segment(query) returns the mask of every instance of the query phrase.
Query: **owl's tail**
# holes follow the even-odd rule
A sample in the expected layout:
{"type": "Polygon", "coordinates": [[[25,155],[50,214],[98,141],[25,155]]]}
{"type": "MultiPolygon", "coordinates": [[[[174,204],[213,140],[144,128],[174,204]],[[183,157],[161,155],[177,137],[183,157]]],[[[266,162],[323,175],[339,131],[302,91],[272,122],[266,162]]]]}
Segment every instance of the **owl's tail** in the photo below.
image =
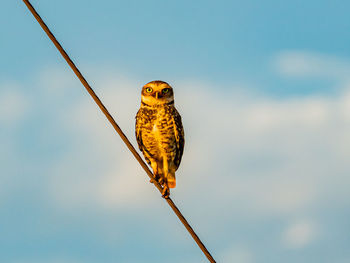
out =
{"type": "Polygon", "coordinates": [[[167,178],[167,180],[169,188],[175,188],[176,186],[176,182],[175,173],[168,173],[167,178]]]}

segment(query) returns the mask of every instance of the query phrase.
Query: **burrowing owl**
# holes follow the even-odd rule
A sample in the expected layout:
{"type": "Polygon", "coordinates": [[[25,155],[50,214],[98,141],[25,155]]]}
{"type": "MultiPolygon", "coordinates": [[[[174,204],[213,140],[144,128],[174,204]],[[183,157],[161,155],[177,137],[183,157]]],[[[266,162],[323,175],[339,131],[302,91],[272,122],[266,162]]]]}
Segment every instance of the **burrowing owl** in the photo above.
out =
{"type": "Polygon", "coordinates": [[[181,117],[174,106],[174,96],[172,87],[168,83],[161,81],[153,81],[143,86],[141,94],[141,106],[136,116],[136,136],[138,145],[146,160],[153,170],[154,176],[163,186],[163,196],[168,197],[170,193],[169,188],[174,188],[176,184],[175,172],[178,168],[180,164],[184,147],[184,134],[181,117]]]}

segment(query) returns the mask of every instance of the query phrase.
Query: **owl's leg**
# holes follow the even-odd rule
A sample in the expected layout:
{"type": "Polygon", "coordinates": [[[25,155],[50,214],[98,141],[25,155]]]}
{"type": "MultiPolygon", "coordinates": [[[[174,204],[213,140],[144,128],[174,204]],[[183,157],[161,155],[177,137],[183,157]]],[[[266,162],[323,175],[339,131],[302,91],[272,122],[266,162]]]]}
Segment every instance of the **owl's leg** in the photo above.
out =
{"type": "Polygon", "coordinates": [[[154,183],[154,179],[155,180],[159,181],[160,176],[159,175],[158,166],[157,162],[153,161],[151,161],[151,167],[153,171],[154,178],[150,180],[150,183],[154,183]]]}
{"type": "Polygon", "coordinates": [[[168,162],[166,155],[164,153],[163,158],[163,175],[164,181],[162,195],[164,198],[168,198],[170,194],[169,186],[168,185],[168,181],[167,179],[169,171],[168,162]]]}
{"type": "Polygon", "coordinates": [[[164,183],[164,179],[161,175],[158,179],[158,181],[162,186],[164,183]]]}
{"type": "Polygon", "coordinates": [[[153,171],[154,177],[154,178],[149,181],[152,183],[154,183],[154,180],[158,181],[159,184],[163,185],[164,183],[164,178],[162,168],[162,163],[158,163],[155,161],[150,163],[153,171]]]}

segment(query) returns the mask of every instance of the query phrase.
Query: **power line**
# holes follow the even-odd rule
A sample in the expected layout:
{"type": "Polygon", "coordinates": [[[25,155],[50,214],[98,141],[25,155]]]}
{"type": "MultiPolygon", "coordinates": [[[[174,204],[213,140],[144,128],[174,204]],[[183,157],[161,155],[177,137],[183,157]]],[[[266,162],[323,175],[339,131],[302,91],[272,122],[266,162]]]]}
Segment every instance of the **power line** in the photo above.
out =
{"type": "MultiPolygon", "coordinates": [[[[74,72],[93,99],[112,125],[123,141],[145,171],[158,190],[162,193],[162,188],[160,184],[155,180],[153,175],[149,168],[137,152],[126,136],[98,97],[84,77],[58,41],[37,12],[28,0],[23,0],[27,7],[56,47],[66,61],[74,72]]],[[[210,262],[216,262],[198,236],[177,207],[169,197],[165,199],[169,205],[178,217],[192,237],[197,244],[210,262]]]]}

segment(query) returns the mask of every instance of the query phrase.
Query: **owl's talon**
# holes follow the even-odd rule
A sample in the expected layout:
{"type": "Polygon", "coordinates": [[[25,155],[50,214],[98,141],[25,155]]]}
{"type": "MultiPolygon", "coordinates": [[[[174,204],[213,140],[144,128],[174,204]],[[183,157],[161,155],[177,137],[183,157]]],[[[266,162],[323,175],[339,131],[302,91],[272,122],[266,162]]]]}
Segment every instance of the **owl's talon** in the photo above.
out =
{"type": "Polygon", "coordinates": [[[167,199],[167,197],[168,199],[170,195],[170,191],[168,186],[166,184],[163,188],[162,195],[162,197],[167,199]]]}
{"type": "Polygon", "coordinates": [[[154,177],[151,179],[150,178],[150,183],[156,184],[154,183],[159,182],[159,177],[156,176],[154,177]]]}

